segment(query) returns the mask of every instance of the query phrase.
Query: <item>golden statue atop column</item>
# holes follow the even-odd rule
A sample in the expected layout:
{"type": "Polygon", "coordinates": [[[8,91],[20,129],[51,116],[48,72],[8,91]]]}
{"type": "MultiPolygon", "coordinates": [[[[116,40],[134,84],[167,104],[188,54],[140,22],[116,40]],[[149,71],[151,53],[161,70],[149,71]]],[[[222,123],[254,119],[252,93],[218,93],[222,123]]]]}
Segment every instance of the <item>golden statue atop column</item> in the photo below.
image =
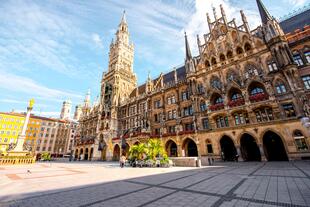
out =
{"type": "Polygon", "coordinates": [[[24,150],[24,144],[26,136],[26,132],[30,117],[35,101],[34,99],[31,99],[27,108],[27,111],[24,124],[22,130],[17,139],[16,143],[11,145],[8,150],[6,155],[1,157],[0,158],[0,165],[3,164],[30,164],[35,162],[35,155],[32,155],[30,151],[26,150],[24,150]]]}

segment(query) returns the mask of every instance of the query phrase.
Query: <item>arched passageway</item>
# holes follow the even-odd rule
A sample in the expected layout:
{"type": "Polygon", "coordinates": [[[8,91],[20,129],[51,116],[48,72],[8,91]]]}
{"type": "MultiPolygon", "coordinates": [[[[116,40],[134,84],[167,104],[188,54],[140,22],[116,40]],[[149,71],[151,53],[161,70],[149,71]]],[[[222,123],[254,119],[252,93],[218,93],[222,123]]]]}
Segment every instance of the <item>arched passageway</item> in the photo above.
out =
{"type": "Polygon", "coordinates": [[[220,141],[221,151],[221,155],[223,160],[226,161],[234,161],[236,157],[237,153],[237,151],[233,142],[231,138],[225,135],[225,136],[222,137],[220,141]]]}
{"type": "Polygon", "coordinates": [[[85,150],[84,160],[88,160],[88,155],[89,151],[87,147],[85,150]]]}
{"type": "Polygon", "coordinates": [[[120,148],[118,144],[116,144],[113,151],[113,160],[118,161],[120,157],[120,148]]]}
{"type": "Polygon", "coordinates": [[[198,152],[196,143],[191,139],[187,138],[183,143],[183,149],[185,152],[185,156],[188,157],[196,157],[198,156],[198,152]]]}
{"type": "Polygon", "coordinates": [[[78,149],[76,149],[75,152],[74,158],[77,159],[78,159],[79,153],[78,149]]]}
{"type": "Polygon", "coordinates": [[[268,161],[288,161],[288,157],[283,143],[281,137],[277,134],[271,131],[268,131],[264,134],[263,139],[263,143],[266,157],[268,161]]]}
{"type": "Polygon", "coordinates": [[[253,136],[250,135],[246,133],[247,134],[243,134],[240,140],[241,152],[242,157],[244,161],[261,161],[261,156],[259,148],[253,136]]]}
{"type": "Polygon", "coordinates": [[[166,151],[169,157],[177,157],[177,146],[175,142],[171,140],[169,140],[166,144],[166,151]]]}

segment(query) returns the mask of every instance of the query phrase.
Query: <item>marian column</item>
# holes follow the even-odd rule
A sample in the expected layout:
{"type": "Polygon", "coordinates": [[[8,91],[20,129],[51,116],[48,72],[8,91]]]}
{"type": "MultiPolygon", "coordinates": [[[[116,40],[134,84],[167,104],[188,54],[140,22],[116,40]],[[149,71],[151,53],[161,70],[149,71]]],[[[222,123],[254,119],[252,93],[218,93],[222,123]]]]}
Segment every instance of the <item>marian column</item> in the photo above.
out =
{"type": "Polygon", "coordinates": [[[21,134],[18,136],[17,141],[16,147],[11,151],[14,152],[21,152],[25,151],[23,149],[24,142],[26,137],[26,132],[28,124],[30,117],[31,112],[33,108],[34,103],[34,99],[31,99],[29,102],[29,106],[27,108],[27,112],[25,120],[21,134]]]}

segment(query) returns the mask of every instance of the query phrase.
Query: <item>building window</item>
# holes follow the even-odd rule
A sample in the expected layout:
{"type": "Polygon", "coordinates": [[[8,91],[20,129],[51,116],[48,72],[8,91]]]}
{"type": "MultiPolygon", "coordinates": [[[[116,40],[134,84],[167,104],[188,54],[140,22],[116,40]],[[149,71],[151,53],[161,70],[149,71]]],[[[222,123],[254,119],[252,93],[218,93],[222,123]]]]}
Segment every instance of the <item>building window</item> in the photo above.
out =
{"type": "Polygon", "coordinates": [[[176,133],[176,131],[175,126],[169,126],[168,128],[168,132],[171,133],[176,133]]]}
{"type": "Polygon", "coordinates": [[[305,89],[310,90],[310,75],[306,75],[308,76],[303,76],[302,78],[305,88],[305,89]]]}
{"type": "Polygon", "coordinates": [[[183,93],[182,91],[182,99],[183,101],[188,100],[189,100],[189,92],[188,91],[184,91],[183,93]]]}
{"type": "Polygon", "coordinates": [[[251,95],[262,94],[264,93],[264,90],[263,89],[259,87],[254,87],[256,88],[252,89],[250,93],[251,95]]]}
{"type": "Polygon", "coordinates": [[[189,107],[184,107],[183,110],[183,115],[185,116],[189,116],[193,115],[193,110],[192,106],[187,106],[189,107]]]}
{"type": "Polygon", "coordinates": [[[282,106],[285,113],[286,117],[295,117],[296,115],[295,110],[293,104],[289,103],[291,104],[283,104],[282,106]]]}
{"type": "Polygon", "coordinates": [[[131,106],[129,109],[129,116],[133,116],[132,115],[136,114],[136,106],[131,106]]]}
{"type": "Polygon", "coordinates": [[[238,113],[234,113],[233,116],[235,121],[235,125],[240,125],[249,123],[248,114],[245,112],[240,112],[238,113]]]}
{"type": "Polygon", "coordinates": [[[304,64],[300,55],[298,54],[297,54],[293,56],[294,62],[299,66],[303,66],[304,64]]]}
{"type": "Polygon", "coordinates": [[[156,128],[155,131],[155,135],[160,135],[160,128],[156,128]]]}
{"type": "Polygon", "coordinates": [[[301,131],[299,130],[295,130],[293,134],[296,146],[299,151],[308,150],[308,147],[306,143],[305,138],[301,131]]]}
{"type": "Polygon", "coordinates": [[[208,118],[204,118],[206,119],[202,119],[203,129],[209,129],[210,127],[209,126],[209,122],[208,118]]]}
{"type": "Polygon", "coordinates": [[[154,100],[154,107],[156,108],[160,108],[161,107],[161,103],[160,100],[156,100],[155,102],[154,100]]]}
{"type": "Polygon", "coordinates": [[[218,116],[216,119],[217,128],[220,128],[229,127],[228,117],[227,116],[223,117],[225,116],[218,116]]]}
{"type": "Polygon", "coordinates": [[[282,94],[287,92],[285,85],[281,82],[280,82],[276,84],[276,90],[278,94],[282,94]]]}
{"type": "Polygon", "coordinates": [[[173,104],[177,103],[176,102],[175,96],[171,96],[167,98],[167,101],[168,105],[173,104]]]}
{"type": "Polygon", "coordinates": [[[154,121],[158,123],[160,120],[160,115],[159,114],[155,114],[154,117],[154,121]]]}
{"type": "Polygon", "coordinates": [[[205,92],[204,88],[202,84],[198,84],[197,91],[199,94],[203,94],[205,92]]]}
{"type": "Polygon", "coordinates": [[[308,63],[310,63],[310,51],[306,51],[305,53],[304,51],[304,55],[308,63]]]}
{"type": "Polygon", "coordinates": [[[207,107],[205,101],[202,101],[200,104],[200,108],[201,112],[202,112],[207,110],[207,107]]]}
{"type": "Polygon", "coordinates": [[[276,63],[275,62],[271,62],[269,63],[268,64],[268,68],[269,72],[279,71],[278,70],[278,68],[276,63]]]}
{"type": "Polygon", "coordinates": [[[212,144],[210,140],[206,140],[206,146],[208,155],[209,154],[213,154],[213,149],[212,144]]]}
{"type": "Polygon", "coordinates": [[[257,122],[265,122],[274,120],[273,113],[272,109],[268,107],[264,108],[262,108],[255,110],[255,114],[256,116],[257,122]]]}
{"type": "Polygon", "coordinates": [[[193,131],[194,129],[194,124],[192,123],[189,123],[185,124],[185,129],[184,127],[185,131],[193,131]]]}

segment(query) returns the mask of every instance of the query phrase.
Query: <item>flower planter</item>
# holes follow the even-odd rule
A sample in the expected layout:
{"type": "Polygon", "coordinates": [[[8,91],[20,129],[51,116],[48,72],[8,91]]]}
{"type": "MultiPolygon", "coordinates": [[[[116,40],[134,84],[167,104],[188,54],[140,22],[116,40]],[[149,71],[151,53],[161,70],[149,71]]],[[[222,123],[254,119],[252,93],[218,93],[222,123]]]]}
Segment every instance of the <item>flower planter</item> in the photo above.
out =
{"type": "Polygon", "coordinates": [[[245,104],[245,100],[243,99],[235,99],[237,100],[233,100],[229,101],[228,106],[232,108],[234,107],[241,106],[245,104]]]}
{"type": "Polygon", "coordinates": [[[268,100],[269,96],[268,95],[264,93],[259,93],[261,94],[256,94],[249,97],[249,100],[252,102],[258,102],[266,100],[268,100]]]}
{"type": "Polygon", "coordinates": [[[211,111],[216,111],[224,109],[224,104],[222,103],[218,104],[212,105],[209,107],[211,111]]]}

